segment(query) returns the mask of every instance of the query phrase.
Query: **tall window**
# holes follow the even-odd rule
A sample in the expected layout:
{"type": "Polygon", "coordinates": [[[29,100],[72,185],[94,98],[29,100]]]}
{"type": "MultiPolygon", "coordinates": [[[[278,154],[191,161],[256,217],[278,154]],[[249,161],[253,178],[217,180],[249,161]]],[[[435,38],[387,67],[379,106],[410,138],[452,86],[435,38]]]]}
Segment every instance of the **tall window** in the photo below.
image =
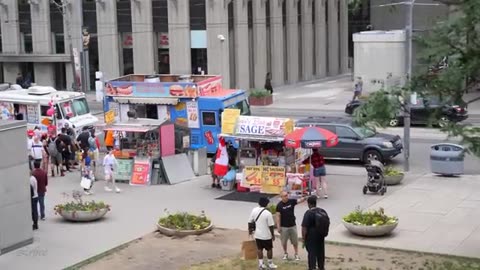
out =
{"type": "Polygon", "coordinates": [[[156,45],[158,57],[158,74],[170,74],[169,45],[168,20],[168,0],[158,0],[156,1],[152,1],[153,30],[156,35],[156,45]]]}
{"type": "Polygon", "coordinates": [[[122,48],[121,55],[123,70],[124,75],[133,73],[133,42],[135,42],[132,38],[132,29],[131,6],[131,0],[118,0],[117,7],[117,19],[118,23],[117,25],[118,31],[121,36],[121,42],[120,47],[122,48]]]}
{"type": "Polygon", "coordinates": [[[87,0],[83,0],[83,17],[84,27],[90,35],[90,41],[88,47],[88,67],[89,87],[91,90],[95,90],[95,73],[99,68],[98,46],[97,29],[97,22],[96,5],[95,1],[87,0]]]}
{"type": "Polygon", "coordinates": [[[31,23],[30,4],[26,1],[21,0],[23,1],[18,1],[19,23],[20,31],[23,37],[23,52],[28,53],[32,53],[33,51],[32,36],[31,37],[32,31],[31,23]]]}
{"type": "MultiPolygon", "coordinates": [[[[50,3],[50,20],[51,22],[50,29],[54,36],[54,53],[61,54],[66,54],[65,45],[64,26],[62,13],[59,9],[55,3],[50,3]]],[[[54,0],[58,2],[60,1],[58,0],[54,0]]]]}
{"type": "MultiPolygon", "coordinates": [[[[198,38],[206,36],[206,2],[210,0],[189,0],[190,24],[190,30],[199,34],[198,38]]],[[[191,61],[192,73],[195,74],[208,73],[207,54],[207,48],[202,46],[198,46],[191,49],[191,61]]],[[[197,43],[194,39],[192,43],[197,43]]]]}

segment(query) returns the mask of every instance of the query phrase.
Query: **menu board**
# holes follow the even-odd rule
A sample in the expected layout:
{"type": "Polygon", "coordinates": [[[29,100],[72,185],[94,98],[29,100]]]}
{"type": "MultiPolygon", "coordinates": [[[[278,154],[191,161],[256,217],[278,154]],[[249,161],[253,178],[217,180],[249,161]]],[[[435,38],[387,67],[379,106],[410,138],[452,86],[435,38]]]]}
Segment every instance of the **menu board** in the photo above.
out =
{"type": "Polygon", "coordinates": [[[149,159],[137,159],[137,157],[134,161],[133,166],[130,182],[130,185],[148,185],[150,181],[151,163],[149,159]]]}
{"type": "Polygon", "coordinates": [[[262,183],[262,166],[245,166],[244,170],[245,182],[249,184],[250,185],[261,185],[262,183]]]}
{"type": "Polygon", "coordinates": [[[117,159],[117,166],[115,171],[114,172],[114,176],[116,180],[122,180],[126,181],[130,180],[131,176],[132,176],[132,172],[134,160],[132,159],[117,159]]]}
{"type": "Polygon", "coordinates": [[[198,107],[198,103],[195,101],[189,101],[191,102],[186,102],[187,113],[188,123],[188,127],[191,128],[200,128],[199,115],[198,107]]]}
{"type": "Polygon", "coordinates": [[[233,134],[235,130],[235,125],[239,116],[240,116],[240,109],[225,109],[222,113],[221,132],[225,134],[233,134]]]}
{"type": "Polygon", "coordinates": [[[30,124],[37,124],[39,123],[39,119],[38,106],[36,105],[27,105],[27,122],[30,124]]]}
{"type": "Polygon", "coordinates": [[[285,186],[285,168],[277,166],[245,166],[244,171],[245,178],[245,182],[251,185],[258,185],[277,186],[281,187],[285,186]]]}

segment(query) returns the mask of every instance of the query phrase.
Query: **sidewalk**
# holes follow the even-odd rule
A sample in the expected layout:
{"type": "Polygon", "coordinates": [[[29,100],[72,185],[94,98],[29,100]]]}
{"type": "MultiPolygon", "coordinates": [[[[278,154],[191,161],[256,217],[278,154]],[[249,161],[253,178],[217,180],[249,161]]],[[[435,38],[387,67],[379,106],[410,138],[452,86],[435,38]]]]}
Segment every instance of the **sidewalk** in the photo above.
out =
{"type": "MultiPolygon", "coordinates": [[[[480,257],[480,208],[480,182],[473,177],[451,178],[436,178],[429,176],[412,175],[405,180],[403,185],[390,187],[385,196],[373,195],[364,196],[361,191],[366,179],[364,169],[329,165],[329,200],[319,200],[319,206],[328,210],[331,220],[331,233],[327,240],[403,248],[444,252],[460,255],[480,257]],[[384,206],[388,214],[400,217],[400,224],[395,236],[373,240],[347,236],[340,223],[342,217],[359,205],[363,208],[384,206]],[[451,231],[448,236],[444,235],[447,229],[451,231]]],[[[46,199],[47,213],[47,220],[40,222],[40,229],[34,233],[34,244],[0,256],[0,269],[28,270],[34,267],[40,269],[60,269],[74,264],[155,230],[155,223],[167,208],[169,212],[186,211],[197,213],[204,210],[217,226],[245,230],[248,215],[256,203],[214,200],[227,192],[211,189],[209,176],[201,177],[178,185],[139,187],[123,184],[121,194],[103,192],[103,182],[97,182],[93,188],[95,195],[83,198],[104,201],[111,205],[112,210],[104,220],[92,223],[67,223],[53,213],[53,205],[66,201],[62,193],[80,189],[77,174],[69,174],[66,178],[51,178],[46,199]]],[[[297,221],[301,219],[307,207],[304,203],[296,208],[297,221]]]]}

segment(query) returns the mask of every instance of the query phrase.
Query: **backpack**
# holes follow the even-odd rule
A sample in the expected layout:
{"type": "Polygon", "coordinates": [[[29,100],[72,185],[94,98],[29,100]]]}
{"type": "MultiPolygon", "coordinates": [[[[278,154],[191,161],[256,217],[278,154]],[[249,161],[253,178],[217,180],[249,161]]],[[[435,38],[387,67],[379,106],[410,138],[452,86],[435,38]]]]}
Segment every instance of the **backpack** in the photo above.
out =
{"type": "Polygon", "coordinates": [[[315,225],[315,229],[319,232],[321,236],[326,237],[328,236],[330,223],[329,217],[325,210],[324,210],[320,208],[317,208],[313,211],[314,215],[315,225]]]}
{"type": "Polygon", "coordinates": [[[48,152],[50,156],[56,157],[58,154],[58,150],[56,144],[54,140],[50,140],[50,141],[47,147],[48,152]]]}
{"type": "Polygon", "coordinates": [[[96,150],[97,148],[96,142],[94,137],[89,137],[88,141],[89,145],[89,148],[92,150],[96,150]]]}

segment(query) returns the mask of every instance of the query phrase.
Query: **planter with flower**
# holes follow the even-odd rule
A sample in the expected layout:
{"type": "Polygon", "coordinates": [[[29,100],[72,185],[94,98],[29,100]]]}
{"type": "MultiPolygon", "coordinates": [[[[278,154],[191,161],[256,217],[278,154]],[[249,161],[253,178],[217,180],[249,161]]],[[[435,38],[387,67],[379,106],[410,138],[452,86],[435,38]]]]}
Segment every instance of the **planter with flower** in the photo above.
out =
{"type": "MultiPolygon", "coordinates": [[[[110,211],[110,206],[101,201],[99,202],[92,201],[84,202],[81,198],[81,192],[74,191],[72,195],[74,200],[63,204],[56,205],[54,209],[56,214],[58,214],[64,218],[64,219],[69,221],[86,222],[94,221],[99,219],[106,215],[107,212],[110,211]]],[[[63,195],[68,196],[67,193],[63,195]]]]}
{"type": "Polygon", "coordinates": [[[396,185],[400,183],[404,178],[404,173],[401,171],[391,166],[387,166],[385,169],[384,174],[384,179],[386,184],[389,185],[396,185]]]}
{"type": "Polygon", "coordinates": [[[191,235],[200,235],[209,232],[214,228],[212,221],[206,217],[204,212],[202,211],[200,215],[195,215],[185,212],[180,212],[172,214],[165,210],[167,216],[160,218],[157,224],[158,231],[163,234],[169,236],[174,236],[181,237],[191,235]]]}
{"type": "Polygon", "coordinates": [[[255,106],[262,106],[271,105],[273,102],[273,97],[271,93],[267,90],[263,89],[255,89],[251,90],[248,98],[250,105],[255,106]]]}
{"type": "Polygon", "coordinates": [[[383,207],[378,210],[371,210],[363,211],[358,208],[353,211],[344,217],[343,216],[342,222],[347,230],[353,234],[363,236],[381,236],[390,234],[397,226],[399,221],[397,217],[385,215],[383,207]]]}

